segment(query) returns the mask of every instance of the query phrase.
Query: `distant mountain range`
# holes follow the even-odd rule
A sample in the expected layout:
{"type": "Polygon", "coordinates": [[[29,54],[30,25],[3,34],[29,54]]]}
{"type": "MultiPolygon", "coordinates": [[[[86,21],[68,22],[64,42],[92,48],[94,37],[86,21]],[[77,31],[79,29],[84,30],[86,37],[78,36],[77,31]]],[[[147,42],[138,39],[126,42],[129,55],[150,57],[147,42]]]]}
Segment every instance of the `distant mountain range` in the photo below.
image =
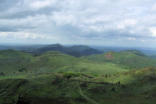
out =
{"type": "Polygon", "coordinates": [[[103,53],[103,52],[97,49],[92,48],[88,46],[82,45],[66,46],[65,46],[58,44],[53,44],[51,45],[38,45],[22,46],[0,46],[0,50],[5,50],[9,49],[18,50],[26,52],[32,53],[36,55],[39,55],[45,53],[49,51],[59,51],[59,52],[74,56],[78,57],[82,56],[86,56],[94,54],[99,54],[103,53]]]}
{"type": "Polygon", "coordinates": [[[14,50],[18,50],[26,52],[32,53],[36,55],[42,54],[49,51],[57,51],[70,55],[78,57],[82,56],[86,56],[95,54],[99,54],[112,51],[115,52],[117,52],[129,50],[136,50],[140,51],[146,55],[151,56],[156,56],[156,49],[146,48],[137,48],[133,47],[135,48],[121,47],[104,47],[93,46],[79,45],[67,46],[59,44],[52,44],[50,45],[0,45],[0,50],[6,50],[10,49],[14,50]]]}
{"type": "Polygon", "coordinates": [[[90,47],[82,45],[69,46],[65,46],[58,44],[52,44],[54,45],[49,45],[36,49],[31,52],[35,54],[40,54],[50,51],[57,51],[67,54],[78,57],[82,56],[86,56],[94,54],[100,54],[103,52],[90,47]]]}
{"type": "Polygon", "coordinates": [[[111,46],[110,47],[108,46],[93,46],[94,49],[100,50],[106,52],[112,51],[117,52],[128,50],[136,50],[140,51],[145,54],[151,56],[153,56],[154,55],[155,57],[156,53],[156,49],[155,48],[143,47],[117,47],[113,46],[115,47],[111,46]]]}

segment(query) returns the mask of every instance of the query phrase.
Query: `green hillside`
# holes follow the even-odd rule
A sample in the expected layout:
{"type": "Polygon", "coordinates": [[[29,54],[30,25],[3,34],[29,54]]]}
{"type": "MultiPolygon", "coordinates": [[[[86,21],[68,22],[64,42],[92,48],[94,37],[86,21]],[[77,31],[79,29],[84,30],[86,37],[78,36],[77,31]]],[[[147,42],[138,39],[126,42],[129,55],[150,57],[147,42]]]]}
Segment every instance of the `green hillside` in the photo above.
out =
{"type": "Polygon", "coordinates": [[[8,50],[0,51],[0,104],[126,104],[155,104],[156,100],[155,96],[156,86],[156,67],[151,66],[155,66],[156,60],[144,55],[137,51],[108,52],[104,54],[98,55],[93,55],[85,57],[76,57],[64,54],[59,52],[53,51],[47,52],[43,54],[39,55],[35,55],[28,53],[18,51],[8,50]]]}
{"type": "Polygon", "coordinates": [[[81,104],[106,104],[104,103],[114,104],[114,102],[117,104],[141,104],[146,103],[155,104],[156,99],[155,98],[155,92],[156,88],[155,75],[153,72],[153,70],[156,74],[156,69],[143,69],[139,71],[134,71],[126,73],[121,73],[117,76],[115,75],[107,77],[99,76],[99,77],[83,75],[77,73],[73,74],[72,73],[68,74],[64,73],[46,74],[42,74],[38,75],[33,78],[28,77],[26,78],[16,78],[10,79],[0,80],[1,95],[0,102],[6,104],[45,104],[43,103],[50,104],[81,104]],[[116,80],[115,77],[118,78],[118,76],[123,77],[120,79],[116,80]],[[126,83],[121,79],[126,79],[126,83]],[[144,72],[148,72],[145,75],[144,72]]]}
{"type": "Polygon", "coordinates": [[[95,74],[108,74],[113,73],[113,74],[121,71],[126,71],[127,69],[115,64],[111,63],[99,63],[87,60],[88,59],[78,58],[74,57],[69,55],[63,54],[59,52],[48,52],[39,56],[34,56],[30,54],[27,53],[10,50],[6,50],[8,51],[1,51],[0,60],[1,63],[0,64],[2,64],[0,67],[0,71],[6,74],[10,75],[17,74],[21,75],[22,74],[41,73],[60,72],[67,72],[65,71],[73,72],[77,72],[80,70],[81,72],[95,74]]]}
{"type": "Polygon", "coordinates": [[[134,69],[148,67],[153,67],[151,66],[155,67],[156,66],[155,62],[156,64],[156,59],[153,59],[147,56],[146,56],[140,52],[136,51],[123,51],[119,52],[108,52],[104,54],[96,55],[92,55],[84,58],[88,58],[86,59],[102,63],[103,62],[109,62],[120,65],[120,66],[124,66],[126,68],[134,69]]]}
{"type": "Polygon", "coordinates": [[[0,51],[0,71],[6,73],[10,73],[8,74],[15,72],[13,71],[23,70],[21,69],[29,64],[27,63],[30,63],[32,59],[33,58],[31,54],[26,53],[18,51],[10,50],[3,50],[5,51],[0,51]]]}

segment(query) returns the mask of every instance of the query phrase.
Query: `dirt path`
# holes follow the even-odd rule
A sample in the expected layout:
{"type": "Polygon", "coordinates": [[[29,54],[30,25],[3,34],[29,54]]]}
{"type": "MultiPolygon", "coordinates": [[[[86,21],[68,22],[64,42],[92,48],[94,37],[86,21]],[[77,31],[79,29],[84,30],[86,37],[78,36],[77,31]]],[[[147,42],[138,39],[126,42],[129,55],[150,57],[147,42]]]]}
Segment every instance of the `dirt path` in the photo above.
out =
{"type": "MultiPolygon", "coordinates": [[[[86,100],[92,104],[100,104],[98,102],[92,99],[83,93],[82,88],[81,90],[80,81],[79,84],[79,89],[80,95],[86,99],[86,100]]],[[[80,74],[80,78],[82,75],[83,74],[80,74]]],[[[81,73],[80,69],[79,72],[80,73],[81,73]]]]}
{"type": "Polygon", "coordinates": [[[90,98],[86,95],[84,94],[81,88],[82,87],[79,87],[80,95],[82,96],[88,101],[92,104],[100,104],[94,100],[90,98]]]}

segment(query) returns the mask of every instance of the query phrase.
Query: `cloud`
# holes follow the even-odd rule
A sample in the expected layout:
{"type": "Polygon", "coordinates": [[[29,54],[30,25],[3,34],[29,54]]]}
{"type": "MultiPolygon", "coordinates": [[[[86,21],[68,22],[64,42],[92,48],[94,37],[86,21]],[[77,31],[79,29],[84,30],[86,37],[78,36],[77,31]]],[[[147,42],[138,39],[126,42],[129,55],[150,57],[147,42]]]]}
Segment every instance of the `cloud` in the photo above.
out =
{"type": "Polygon", "coordinates": [[[150,31],[153,37],[156,37],[156,27],[153,27],[149,28],[150,31]]]}
{"type": "Polygon", "coordinates": [[[30,4],[30,7],[34,9],[40,9],[46,7],[53,6],[56,2],[56,0],[43,0],[45,1],[39,0],[40,1],[36,0],[34,2],[33,0],[30,4]]]}
{"type": "Polygon", "coordinates": [[[129,37],[128,40],[135,40],[137,39],[133,37],[129,37]]]}
{"type": "Polygon", "coordinates": [[[60,42],[64,44],[82,44],[80,43],[89,44],[108,44],[106,45],[112,44],[116,45],[116,43],[122,44],[131,45],[131,42],[135,43],[142,46],[141,41],[148,44],[148,41],[154,41],[150,44],[154,43],[156,36],[156,23],[153,21],[156,21],[156,15],[155,11],[156,5],[156,0],[16,0],[12,1],[8,0],[0,0],[0,10],[2,11],[0,15],[0,30],[1,36],[5,37],[6,40],[11,39],[15,41],[18,39],[25,40],[34,39],[38,39],[43,42],[47,43],[47,39],[52,43],[56,42],[60,42]],[[8,35],[4,35],[5,32],[8,35]],[[18,35],[22,33],[24,35],[18,35]]]}
{"type": "Polygon", "coordinates": [[[117,28],[121,29],[125,29],[127,27],[131,26],[135,26],[137,24],[137,20],[133,19],[127,19],[123,21],[120,21],[122,22],[118,24],[117,27],[117,28]]]}
{"type": "Polygon", "coordinates": [[[10,37],[16,39],[46,39],[50,38],[50,37],[38,34],[31,33],[21,32],[0,32],[0,37],[2,38],[6,38],[10,37]]]}

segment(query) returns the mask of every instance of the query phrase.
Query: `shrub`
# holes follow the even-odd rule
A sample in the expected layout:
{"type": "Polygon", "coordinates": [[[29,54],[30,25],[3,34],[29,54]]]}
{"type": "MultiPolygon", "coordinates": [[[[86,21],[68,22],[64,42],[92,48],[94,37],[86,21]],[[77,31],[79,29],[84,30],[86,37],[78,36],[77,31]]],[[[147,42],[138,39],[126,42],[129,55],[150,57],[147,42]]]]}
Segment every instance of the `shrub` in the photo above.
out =
{"type": "Polygon", "coordinates": [[[26,68],[21,68],[17,71],[22,72],[26,71],[26,68]]]}
{"type": "Polygon", "coordinates": [[[71,77],[75,77],[80,76],[80,73],[68,72],[64,72],[63,75],[65,78],[70,79],[71,77]]]}
{"type": "Polygon", "coordinates": [[[0,76],[5,76],[4,72],[0,72],[0,76]]]}

